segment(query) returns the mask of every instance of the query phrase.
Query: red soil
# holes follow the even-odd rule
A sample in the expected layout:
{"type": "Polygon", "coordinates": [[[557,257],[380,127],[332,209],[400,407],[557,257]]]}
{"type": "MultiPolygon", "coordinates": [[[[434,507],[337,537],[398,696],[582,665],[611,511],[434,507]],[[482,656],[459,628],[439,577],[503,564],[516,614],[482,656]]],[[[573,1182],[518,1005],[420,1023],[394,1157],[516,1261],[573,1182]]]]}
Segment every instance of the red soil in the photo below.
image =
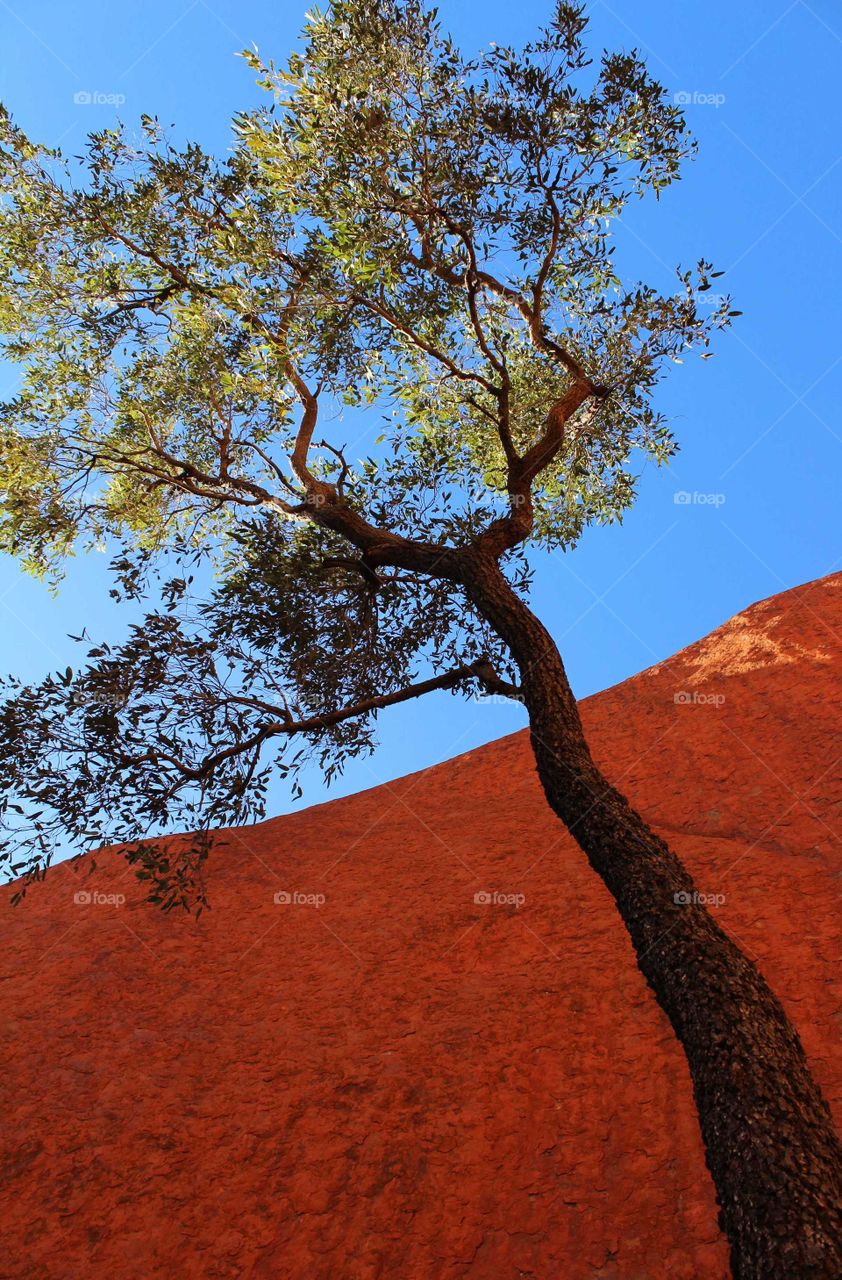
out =
{"type": "MultiPolygon", "coordinates": [[[[221,837],[208,874],[212,911],[198,922],[158,914],[117,856],[105,855],[92,879],[61,866],[13,912],[4,909],[3,1014],[7,1027],[2,1276],[47,1280],[212,1280],[216,1278],[556,1280],[719,1280],[729,1273],[682,1053],[639,972],[609,895],[544,803],[522,732],[401,781],[221,837]],[[123,906],[74,904],[79,890],[126,894],[123,906]],[[274,905],[277,891],[325,895],[324,905],[274,905]],[[474,903],[477,891],[526,896],[522,905],[474,903]]],[[[800,1032],[816,1075],[842,1120],[842,1066],[831,1058],[840,1023],[839,737],[842,574],[761,602],[668,661],[582,704],[598,761],[690,865],[702,892],[725,896],[717,916],[761,966],[800,1032]]]]}

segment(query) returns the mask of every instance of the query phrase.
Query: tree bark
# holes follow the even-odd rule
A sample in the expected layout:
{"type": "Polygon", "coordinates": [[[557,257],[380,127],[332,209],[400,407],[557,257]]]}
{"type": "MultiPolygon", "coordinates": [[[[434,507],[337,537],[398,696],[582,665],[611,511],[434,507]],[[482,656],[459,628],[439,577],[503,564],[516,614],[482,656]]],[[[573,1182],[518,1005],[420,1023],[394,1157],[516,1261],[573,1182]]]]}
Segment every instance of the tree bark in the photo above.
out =
{"type": "Polygon", "coordinates": [[[468,596],[509,647],[519,671],[539,776],[548,801],[611,892],[633,944],[639,966],[685,1050],[708,1163],[718,1194],[721,1226],[730,1243],[734,1280],[838,1280],[842,1275],[842,1151],[827,1105],[812,1077],[798,1035],[760,973],[694,897],[694,884],[681,862],[598,770],[591,756],[560,655],[549,633],[510,587],[492,554],[474,556],[462,579],[468,596]]]}

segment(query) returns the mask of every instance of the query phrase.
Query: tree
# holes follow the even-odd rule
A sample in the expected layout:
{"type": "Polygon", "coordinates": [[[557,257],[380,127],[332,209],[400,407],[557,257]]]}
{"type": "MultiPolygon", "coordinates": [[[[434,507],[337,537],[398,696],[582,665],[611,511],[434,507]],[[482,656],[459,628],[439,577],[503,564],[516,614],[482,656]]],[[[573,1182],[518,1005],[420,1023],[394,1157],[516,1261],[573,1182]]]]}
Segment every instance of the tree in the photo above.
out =
{"type": "Polygon", "coordinates": [[[419,0],[337,0],[307,22],[302,49],[281,68],[247,55],[272,103],[236,119],[232,153],[220,162],[192,144],[179,150],[149,116],[135,138],[119,127],[92,135],[75,163],[33,143],[4,114],[0,134],[0,324],[6,355],[21,367],[21,391],[0,409],[0,544],[32,571],[56,580],[74,548],[112,547],[116,598],[158,601],[121,647],[91,646],[83,667],[26,687],[10,679],[0,717],[0,784],[5,860],[24,888],[44,875],[54,851],[119,841],[162,907],[204,905],[203,870],[212,828],[260,817],[270,775],[295,776],[304,759],[319,759],[329,780],[348,757],[372,749],[378,711],[431,690],[488,691],[522,700],[545,796],[613,895],[644,975],[684,1047],[736,1277],[829,1277],[840,1273],[840,1145],[794,1029],[760,974],[704,909],[681,862],[594,766],[557,646],[528,606],[529,547],[572,547],[589,524],[619,520],[633,501],[639,458],[666,461],[677,445],[652,400],[664,368],[739,313],[699,305],[715,274],[707,261],[679,274],[673,295],[617,278],[610,227],[631,199],[667,188],[693,148],[683,117],[634,52],[588,59],[582,6],[562,2],[535,44],[464,59],[419,0]],[[340,404],[384,414],[386,425],[373,456],[356,463],[319,423],[340,404]],[[197,833],[180,856],[150,838],[178,824],[197,833]],[[191,575],[213,568],[214,584],[196,598],[191,575]]]}

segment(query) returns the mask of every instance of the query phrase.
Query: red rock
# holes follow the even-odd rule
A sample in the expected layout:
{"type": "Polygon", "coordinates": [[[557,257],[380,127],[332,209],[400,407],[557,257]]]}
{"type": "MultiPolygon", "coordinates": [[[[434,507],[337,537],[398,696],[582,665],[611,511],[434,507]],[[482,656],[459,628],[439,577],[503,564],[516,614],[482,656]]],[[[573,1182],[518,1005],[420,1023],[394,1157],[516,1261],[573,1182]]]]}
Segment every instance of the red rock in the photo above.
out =
{"type": "MultiPolygon", "coordinates": [[[[164,1280],[441,1278],[571,1280],[722,1280],[728,1273],[683,1055],[641,976],[609,895],[544,803],[523,732],[393,784],[221,837],[208,871],[212,911],[198,922],[159,915],[116,855],[103,854],[90,881],[63,865],[4,919],[2,1004],[9,1036],[4,1130],[3,1275],[28,1280],[164,1280]],[[72,896],[81,887],[126,895],[125,906],[78,906],[72,896]],[[326,894],[324,907],[274,905],[279,889],[326,894]],[[478,889],[526,895],[521,906],[474,904],[478,889]]],[[[759,964],[788,1009],[838,1119],[842,1110],[842,1068],[834,1052],[840,1023],[839,662],[842,645],[842,574],[756,604],[695,646],[582,705],[588,733],[602,767],[684,857],[724,925],[759,964]]]]}

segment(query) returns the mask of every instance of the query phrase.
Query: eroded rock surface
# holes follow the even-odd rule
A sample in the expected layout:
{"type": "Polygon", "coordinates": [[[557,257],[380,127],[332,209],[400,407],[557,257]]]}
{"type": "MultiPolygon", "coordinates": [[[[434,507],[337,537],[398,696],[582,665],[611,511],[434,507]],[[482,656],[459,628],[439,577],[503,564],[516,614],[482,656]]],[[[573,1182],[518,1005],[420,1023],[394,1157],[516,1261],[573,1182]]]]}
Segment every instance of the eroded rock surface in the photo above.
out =
{"type": "MultiPolygon", "coordinates": [[[[393,784],[221,837],[208,873],[212,910],[197,923],[157,914],[123,862],[105,854],[92,878],[60,866],[15,912],[3,908],[2,1013],[5,1035],[1,1275],[30,1280],[258,1280],[516,1280],[722,1280],[729,1273],[681,1050],[638,971],[610,897],[543,801],[523,732],[393,784]],[[127,897],[123,905],[73,903],[79,891],[127,897]],[[324,904],[274,902],[277,893],[324,895],[324,904]]],[[[842,1122],[840,955],[840,656],[842,652],[842,574],[760,602],[676,657],[582,704],[587,728],[601,766],[686,860],[724,925],[760,965],[799,1030],[819,1081],[842,1122]]]]}

